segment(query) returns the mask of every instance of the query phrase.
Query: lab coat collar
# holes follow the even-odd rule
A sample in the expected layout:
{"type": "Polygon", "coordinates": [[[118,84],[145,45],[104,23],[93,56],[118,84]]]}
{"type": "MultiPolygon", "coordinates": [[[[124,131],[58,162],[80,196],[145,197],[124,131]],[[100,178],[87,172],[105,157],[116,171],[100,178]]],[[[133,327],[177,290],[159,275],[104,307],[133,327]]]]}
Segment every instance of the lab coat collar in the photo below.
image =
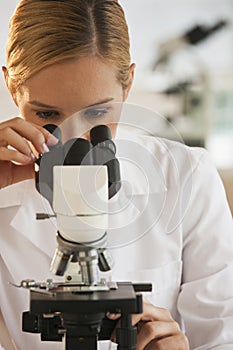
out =
{"type": "Polygon", "coordinates": [[[24,182],[15,184],[4,188],[0,190],[0,208],[5,208],[9,207],[16,206],[20,205],[22,202],[22,198],[25,190],[25,186],[27,186],[27,182],[26,181],[24,182]]]}

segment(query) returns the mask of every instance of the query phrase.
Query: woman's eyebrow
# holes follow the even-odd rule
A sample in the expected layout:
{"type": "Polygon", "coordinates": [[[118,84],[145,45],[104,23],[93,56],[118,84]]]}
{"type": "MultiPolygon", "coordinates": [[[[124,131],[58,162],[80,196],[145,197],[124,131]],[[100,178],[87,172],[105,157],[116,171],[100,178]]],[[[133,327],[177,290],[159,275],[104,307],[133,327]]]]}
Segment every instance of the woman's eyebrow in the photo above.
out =
{"type": "Polygon", "coordinates": [[[100,105],[110,102],[114,100],[114,98],[110,97],[108,98],[98,102],[96,102],[93,104],[89,105],[83,108],[85,108],[94,107],[100,105]]]}
{"type": "Polygon", "coordinates": [[[45,104],[41,102],[34,100],[33,101],[29,101],[28,103],[35,106],[45,108],[56,109],[60,110],[62,109],[56,106],[53,106],[45,104]]]}
{"type": "MultiPolygon", "coordinates": [[[[29,101],[28,103],[35,106],[44,108],[53,109],[61,110],[61,108],[59,108],[59,107],[46,104],[39,101],[33,100],[34,101],[29,101]]],[[[105,99],[94,103],[83,108],[87,108],[96,106],[104,104],[110,102],[114,100],[114,98],[110,97],[105,99]]]]}

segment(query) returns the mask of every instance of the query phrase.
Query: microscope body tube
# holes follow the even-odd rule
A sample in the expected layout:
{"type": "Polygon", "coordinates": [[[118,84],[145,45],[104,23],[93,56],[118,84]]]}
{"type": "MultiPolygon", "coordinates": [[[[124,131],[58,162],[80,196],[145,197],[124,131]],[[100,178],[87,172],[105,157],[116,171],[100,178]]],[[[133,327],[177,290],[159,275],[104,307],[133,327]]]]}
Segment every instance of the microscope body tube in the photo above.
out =
{"type": "MultiPolygon", "coordinates": [[[[51,270],[56,274],[63,275],[67,265],[71,257],[74,253],[77,255],[80,265],[83,270],[94,270],[98,263],[98,254],[95,252],[97,248],[105,248],[106,244],[106,233],[108,226],[108,176],[107,167],[102,165],[85,165],[76,166],[54,166],[53,172],[54,176],[53,205],[53,209],[56,214],[58,230],[58,247],[52,263],[51,270]]],[[[94,277],[90,277],[88,282],[93,282],[94,277]]],[[[88,275],[96,275],[93,271],[88,275]]]]}

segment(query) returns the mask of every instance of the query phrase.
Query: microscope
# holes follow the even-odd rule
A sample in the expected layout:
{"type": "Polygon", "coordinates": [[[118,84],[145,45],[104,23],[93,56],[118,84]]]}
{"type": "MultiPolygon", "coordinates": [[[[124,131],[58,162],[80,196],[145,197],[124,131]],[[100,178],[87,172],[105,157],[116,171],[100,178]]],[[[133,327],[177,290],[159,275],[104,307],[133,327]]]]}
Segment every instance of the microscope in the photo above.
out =
{"type": "Polygon", "coordinates": [[[167,123],[167,132],[164,136],[174,139],[175,135],[169,126],[171,122],[182,136],[184,143],[190,146],[205,147],[206,139],[209,133],[209,124],[211,112],[211,105],[210,72],[207,65],[198,52],[196,48],[201,44],[205,43],[208,39],[213,37],[228,25],[227,20],[220,20],[210,25],[195,25],[181,34],[164,41],[160,45],[158,49],[158,55],[153,63],[151,76],[153,77],[150,83],[154,93],[158,94],[159,102],[162,107],[159,112],[166,117],[167,123]]]}
{"type": "MultiPolygon", "coordinates": [[[[106,318],[106,312],[122,314],[120,325],[116,330],[116,340],[119,350],[136,349],[137,328],[132,326],[132,314],[142,312],[142,295],[137,292],[151,291],[151,284],[133,284],[129,282],[110,282],[99,278],[99,271],[107,271],[111,270],[113,262],[107,247],[108,209],[109,199],[116,195],[121,186],[119,161],[116,157],[116,148],[111,136],[111,130],[105,125],[96,126],[90,130],[90,141],[82,138],[73,138],[62,144],[61,130],[57,126],[51,124],[44,126],[59,139],[58,144],[49,148],[50,152],[40,155],[37,161],[36,182],[36,188],[50,203],[57,221],[57,248],[51,264],[51,270],[55,275],[64,276],[70,265],[77,266],[65,278],[63,283],[55,282],[51,279],[44,282],[37,282],[33,280],[23,280],[20,286],[30,290],[30,311],[23,312],[23,332],[40,333],[42,341],[48,341],[63,342],[64,348],[68,350],[97,350],[97,340],[109,340],[117,322],[106,318]]],[[[50,218],[48,214],[37,214],[37,219],[43,219],[50,218]]]]}

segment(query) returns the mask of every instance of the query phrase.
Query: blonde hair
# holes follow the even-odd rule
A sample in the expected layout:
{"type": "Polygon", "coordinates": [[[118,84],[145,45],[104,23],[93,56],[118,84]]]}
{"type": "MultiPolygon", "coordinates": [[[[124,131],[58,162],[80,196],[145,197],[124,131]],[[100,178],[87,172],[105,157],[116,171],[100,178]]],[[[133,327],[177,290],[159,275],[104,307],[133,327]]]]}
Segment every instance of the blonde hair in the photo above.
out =
{"type": "Polygon", "coordinates": [[[128,86],[130,77],[129,72],[130,65],[129,40],[128,29],[123,10],[117,1],[103,0],[21,0],[16,9],[11,19],[7,47],[7,81],[9,89],[13,94],[28,79],[42,69],[56,63],[69,59],[76,59],[87,56],[94,55],[113,65],[116,71],[116,78],[122,85],[124,89],[128,86]]]}

